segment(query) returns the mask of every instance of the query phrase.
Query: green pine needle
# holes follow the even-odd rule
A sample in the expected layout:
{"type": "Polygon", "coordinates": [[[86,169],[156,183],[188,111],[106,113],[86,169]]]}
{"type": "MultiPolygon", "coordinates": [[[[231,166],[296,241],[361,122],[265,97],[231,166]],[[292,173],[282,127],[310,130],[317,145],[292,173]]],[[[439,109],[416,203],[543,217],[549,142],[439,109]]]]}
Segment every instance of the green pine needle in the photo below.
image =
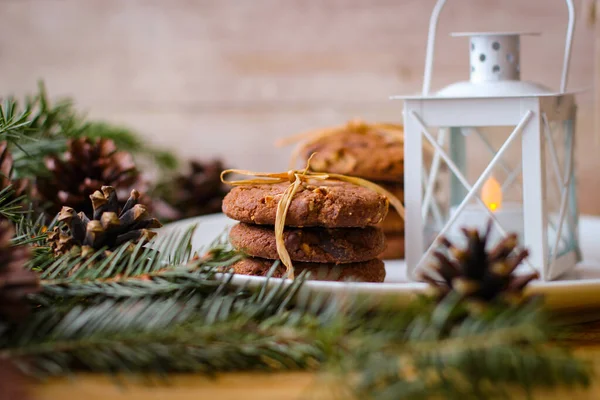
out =
{"type": "Polygon", "coordinates": [[[7,98],[0,106],[0,140],[4,141],[15,142],[22,138],[30,129],[31,122],[29,118],[30,116],[30,110],[26,108],[25,110],[19,110],[17,102],[11,98],[7,98]]]}
{"type": "Polygon", "coordinates": [[[327,314],[328,308],[315,315],[305,306],[298,306],[292,310],[279,307],[295,294],[302,282],[301,278],[292,285],[279,285],[265,291],[264,295],[224,287],[216,288],[213,296],[201,296],[196,293],[171,297],[167,299],[140,299],[118,302],[107,300],[91,307],[78,305],[61,315],[49,308],[36,313],[26,325],[15,329],[0,340],[0,359],[8,357],[14,360],[30,373],[39,376],[60,375],[74,371],[74,368],[100,372],[129,371],[162,373],[168,371],[189,371],[211,373],[219,371],[258,369],[267,370],[315,368],[324,358],[324,346],[319,339],[319,316],[327,314]]]}
{"type": "Polygon", "coordinates": [[[444,398],[484,398],[505,397],[517,389],[529,393],[537,387],[588,385],[590,373],[588,366],[551,342],[561,328],[548,320],[538,301],[519,306],[493,305],[478,314],[469,313],[459,296],[448,295],[439,305],[427,298],[418,298],[408,308],[400,309],[384,301],[346,295],[338,296],[313,292],[304,285],[304,274],[292,282],[268,279],[256,288],[235,285],[232,274],[219,272],[219,266],[229,265],[239,257],[222,239],[209,248],[205,257],[189,263],[192,230],[176,230],[148,248],[136,247],[146,260],[140,264],[119,250],[114,257],[95,264],[97,268],[85,268],[77,257],[60,259],[38,267],[44,280],[43,293],[30,299],[38,305],[32,317],[22,325],[0,327],[0,357],[16,361],[23,370],[35,376],[64,375],[81,370],[110,373],[122,372],[137,373],[198,372],[213,374],[220,371],[317,369],[336,372],[352,397],[370,399],[417,399],[438,396],[444,398]]]}
{"type": "Polygon", "coordinates": [[[32,211],[25,208],[26,196],[23,195],[16,197],[12,185],[9,185],[0,191],[0,217],[16,222],[21,220],[25,214],[29,213],[32,211]]]}
{"type": "Polygon", "coordinates": [[[58,257],[49,259],[45,264],[36,266],[40,273],[40,278],[45,285],[53,285],[74,284],[96,280],[126,279],[130,277],[140,277],[155,273],[159,271],[172,269],[187,262],[190,256],[191,248],[191,239],[196,226],[192,226],[183,231],[176,230],[168,234],[165,238],[145,246],[139,245],[132,247],[130,242],[126,242],[115,249],[107,257],[105,248],[97,250],[94,254],[85,256],[75,252],[58,257]]]}
{"type": "Polygon", "coordinates": [[[233,250],[221,237],[211,244],[205,255],[196,259],[191,258],[191,242],[196,226],[183,230],[174,230],[148,245],[144,247],[141,242],[131,251],[128,243],[117,248],[109,258],[101,259],[104,250],[100,250],[90,257],[70,254],[57,258],[50,257],[44,262],[40,262],[42,255],[31,264],[37,266],[42,282],[43,292],[35,297],[34,301],[44,304],[50,304],[56,299],[77,301],[77,299],[138,298],[153,296],[166,296],[177,292],[188,291],[211,293],[223,283],[216,268],[225,268],[244,256],[233,250]]]}
{"type": "Polygon", "coordinates": [[[78,370],[113,373],[120,371],[141,373],[198,372],[213,374],[220,371],[259,370],[327,369],[341,372],[340,381],[353,397],[370,399],[423,399],[438,396],[444,398],[505,398],[518,388],[528,393],[539,387],[588,385],[590,371],[587,365],[572,357],[569,352],[548,343],[549,334],[556,331],[556,325],[549,324],[538,303],[529,303],[522,307],[496,307],[480,315],[466,314],[459,298],[450,296],[439,305],[429,301],[420,301],[405,310],[383,306],[373,309],[367,302],[312,293],[304,288],[302,276],[291,284],[263,285],[256,290],[238,288],[227,278],[211,288],[202,285],[203,290],[174,292],[169,298],[137,298],[106,300],[88,305],[78,302],[66,307],[43,307],[23,326],[11,328],[0,340],[0,358],[11,358],[30,374],[41,376],[70,374],[78,370]]]}
{"type": "Polygon", "coordinates": [[[528,393],[538,387],[575,386],[588,386],[590,371],[589,366],[573,357],[567,350],[549,344],[550,336],[559,328],[549,323],[538,302],[532,302],[519,307],[498,306],[481,315],[465,314],[461,311],[463,304],[458,296],[452,296],[430,311],[417,316],[394,337],[372,331],[368,335],[370,345],[359,348],[361,354],[353,360],[352,369],[359,368],[361,372],[356,383],[358,398],[397,399],[424,399],[437,396],[450,399],[505,398],[511,390],[520,389],[528,393]]]}
{"type": "Polygon", "coordinates": [[[130,152],[138,162],[144,165],[156,166],[161,173],[167,170],[174,170],[177,166],[177,158],[173,153],[155,148],[145,143],[141,135],[133,130],[106,122],[91,120],[75,106],[73,99],[65,98],[51,101],[43,81],[38,83],[38,92],[21,102],[12,97],[7,99],[0,108],[0,140],[9,140],[14,160],[15,178],[27,177],[34,178],[48,173],[44,163],[44,157],[63,153],[66,149],[68,139],[84,137],[97,138],[107,138],[113,140],[119,150],[130,152]]]}
{"type": "Polygon", "coordinates": [[[161,169],[165,169],[172,170],[176,169],[178,165],[178,161],[174,154],[168,151],[160,150],[146,144],[142,139],[142,136],[128,128],[112,124],[102,121],[89,121],[85,128],[85,136],[92,138],[107,138],[113,140],[119,150],[142,155],[161,169]]]}

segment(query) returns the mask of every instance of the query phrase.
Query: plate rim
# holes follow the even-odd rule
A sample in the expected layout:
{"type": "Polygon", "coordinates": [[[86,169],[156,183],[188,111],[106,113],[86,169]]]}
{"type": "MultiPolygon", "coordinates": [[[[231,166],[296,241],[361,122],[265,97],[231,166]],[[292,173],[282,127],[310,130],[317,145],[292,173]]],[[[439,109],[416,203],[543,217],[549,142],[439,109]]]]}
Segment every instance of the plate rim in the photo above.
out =
{"type": "MultiPolygon", "coordinates": [[[[549,281],[538,280],[531,282],[527,289],[526,293],[532,295],[544,294],[546,305],[550,308],[557,309],[590,307],[600,305],[600,278],[580,278],[549,281]]],[[[384,282],[380,283],[317,281],[307,280],[304,285],[309,290],[319,292],[327,292],[335,294],[352,293],[371,295],[389,295],[400,298],[411,298],[426,291],[429,286],[423,282],[384,282]]],[[[214,240],[231,224],[238,223],[222,213],[215,213],[181,220],[165,225],[161,230],[168,230],[196,224],[200,228],[203,223],[221,224],[224,229],[214,233],[214,240]]],[[[271,278],[241,275],[235,275],[231,281],[234,285],[245,286],[257,286],[268,281],[268,285],[280,285],[285,280],[285,284],[291,284],[292,280],[281,278],[271,278]]],[[[600,216],[581,215],[579,220],[600,225],[600,216]]],[[[582,264],[587,264],[585,259],[582,264]]],[[[197,248],[192,251],[201,249],[197,248]]]]}

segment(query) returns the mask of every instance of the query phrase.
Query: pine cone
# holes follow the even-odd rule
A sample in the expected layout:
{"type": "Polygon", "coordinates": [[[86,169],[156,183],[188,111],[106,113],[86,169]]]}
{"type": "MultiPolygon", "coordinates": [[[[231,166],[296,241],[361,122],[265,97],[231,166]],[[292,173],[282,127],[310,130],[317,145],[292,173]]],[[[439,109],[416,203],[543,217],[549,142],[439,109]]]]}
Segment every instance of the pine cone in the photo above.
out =
{"type": "Polygon", "coordinates": [[[27,304],[22,300],[26,295],[38,292],[40,289],[38,277],[36,273],[25,268],[24,265],[29,258],[29,249],[24,246],[13,246],[11,240],[14,236],[15,232],[14,228],[9,221],[3,220],[0,224],[0,319],[4,318],[10,320],[18,320],[27,314],[28,310],[27,304]]]}
{"type": "Polygon", "coordinates": [[[190,173],[177,176],[171,184],[164,185],[163,189],[166,202],[170,206],[176,211],[176,218],[185,218],[213,213],[220,212],[222,201],[227,192],[226,186],[221,183],[220,175],[223,168],[222,161],[216,160],[209,162],[203,163],[199,161],[190,161],[190,173]]]}
{"type": "Polygon", "coordinates": [[[93,211],[91,220],[84,212],[76,213],[72,207],[64,206],[58,216],[58,221],[65,224],[61,227],[55,227],[53,231],[48,234],[48,241],[55,254],[59,256],[71,252],[75,248],[83,254],[94,254],[98,249],[106,248],[108,254],[117,247],[126,242],[131,242],[133,246],[141,241],[149,241],[156,233],[148,230],[162,226],[158,220],[149,217],[146,207],[137,203],[140,195],[136,190],[132,190],[129,198],[123,207],[120,207],[116,191],[112,186],[102,186],[101,191],[95,191],[90,197],[93,211]]]}
{"type": "Polygon", "coordinates": [[[462,229],[469,242],[465,249],[457,249],[447,238],[442,238],[441,243],[455,258],[450,260],[446,254],[439,251],[434,253],[434,257],[438,259],[438,264],[432,268],[444,279],[440,282],[427,273],[421,277],[431,285],[437,295],[441,298],[453,291],[474,302],[485,303],[504,298],[520,298],[526,285],[532,280],[538,277],[537,273],[520,276],[514,275],[514,270],[528,255],[527,250],[522,250],[512,254],[517,245],[517,234],[510,234],[490,251],[486,251],[486,245],[492,226],[491,220],[483,236],[481,238],[477,229],[462,229]]]}
{"type": "Polygon", "coordinates": [[[13,159],[12,155],[8,149],[8,143],[5,141],[0,142],[0,191],[11,185],[14,193],[8,201],[10,201],[21,196],[26,193],[29,186],[29,181],[24,179],[13,179],[13,159]]]}
{"type": "Polygon", "coordinates": [[[5,400],[23,400],[30,399],[29,392],[26,379],[23,375],[13,363],[7,360],[0,360],[0,399],[5,400]]]}
{"type": "Polygon", "coordinates": [[[88,138],[69,139],[67,151],[61,156],[51,156],[46,159],[46,166],[50,173],[50,177],[42,177],[37,180],[37,187],[41,200],[50,203],[48,212],[55,215],[64,206],[71,207],[83,212],[90,218],[93,210],[87,198],[104,185],[109,185],[115,188],[120,194],[125,195],[130,191],[133,185],[139,183],[140,175],[134,164],[132,156],[126,152],[118,151],[113,140],[101,138],[96,140],[88,138]]]}

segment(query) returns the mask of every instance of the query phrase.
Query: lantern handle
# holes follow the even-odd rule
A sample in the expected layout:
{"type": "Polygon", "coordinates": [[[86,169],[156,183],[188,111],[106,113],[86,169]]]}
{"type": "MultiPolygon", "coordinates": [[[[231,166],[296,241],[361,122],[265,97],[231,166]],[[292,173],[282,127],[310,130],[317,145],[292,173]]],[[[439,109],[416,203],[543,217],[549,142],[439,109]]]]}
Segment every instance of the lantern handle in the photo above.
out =
{"type": "MultiPolygon", "coordinates": [[[[447,0],[438,0],[435,5],[430,18],[428,33],[428,38],[426,50],[426,55],[423,86],[422,89],[422,95],[425,96],[429,95],[434,57],[434,50],[438,23],[440,14],[447,0]]],[[[565,0],[568,11],[568,24],[566,33],[564,57],[563,58],[563,65],[560,88],[560,93],[565,93],[568,81],[568,76],[573,37],[575,26],[575,9],[573,0],[565,0]]]]}

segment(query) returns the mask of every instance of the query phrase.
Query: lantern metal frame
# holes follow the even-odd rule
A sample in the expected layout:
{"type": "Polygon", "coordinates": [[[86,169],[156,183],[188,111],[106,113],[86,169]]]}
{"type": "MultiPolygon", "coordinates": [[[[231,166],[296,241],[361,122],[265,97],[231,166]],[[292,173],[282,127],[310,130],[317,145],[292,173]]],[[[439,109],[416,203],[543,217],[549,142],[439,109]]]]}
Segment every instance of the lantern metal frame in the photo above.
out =
{"type": "Polygon", "coordinates": [[[572,269],[580,258],[577,234],[577,212],[567,208],[573,206],[574,174],[574,142],[570,142],[562,172],[550,126],[552,123],[561,122],[566,126],[568,138],[573,141],[576,110],[574,92],[566,92],[572,40],[575,23],[573,1],[566,0],[569,14],[560,91],[555,93],[523,93],[516,91],[513,95],[504,90],[501,95],[463,96],[429,95],[433,61],[435,37],[439,15],[447,0],[438,0],[430,21],[422,96],[395,96],[391,98],[404,100],[405,154],[405,173],[404,182],[406,215],[405,222],[407,276],[416,280],[416,270],[424,267],[439,244],[436,238],[426,249],[424,234],[425,219],[430,211],[438,219],[443,220],[433,194],[433,184],[443,161],[454,178],[466,190],[466,194],[455,211],[436,234],[438,238],[445,234],[471,200],[479,202],[502,236],[507,233],[492,211],[485,206],[478,192],[493,170],[501,161],[506,150],[517,140],[521,141],[521,163],[511,173],[522,173],[524,235],[520,244],[531,252],[525,264],[539,272],[541,280],[551,280],[572,269]],[[513,130],[474,183],[470,183],[453,158],[451,142],[462,127],[476,129],[491,126],[514,126],[513,130]],[[560,196],[559,212],[554,243],[548,243],[547,173],[552,174],[555,195],[560,196]],[[574,241],[573,245],[564,254],[559,254],[558,247],[568,218],[574,241]],[[423,137],[435,149],[429,171],[423,164],[423,137]],[[552,168],[546,172],[546,156],[550,157],[552,168]],[[434,137],[433,127],[441,128],[434,137]],[[450,142],[449,151],[444,146],[446,141],[450,142]]]}

